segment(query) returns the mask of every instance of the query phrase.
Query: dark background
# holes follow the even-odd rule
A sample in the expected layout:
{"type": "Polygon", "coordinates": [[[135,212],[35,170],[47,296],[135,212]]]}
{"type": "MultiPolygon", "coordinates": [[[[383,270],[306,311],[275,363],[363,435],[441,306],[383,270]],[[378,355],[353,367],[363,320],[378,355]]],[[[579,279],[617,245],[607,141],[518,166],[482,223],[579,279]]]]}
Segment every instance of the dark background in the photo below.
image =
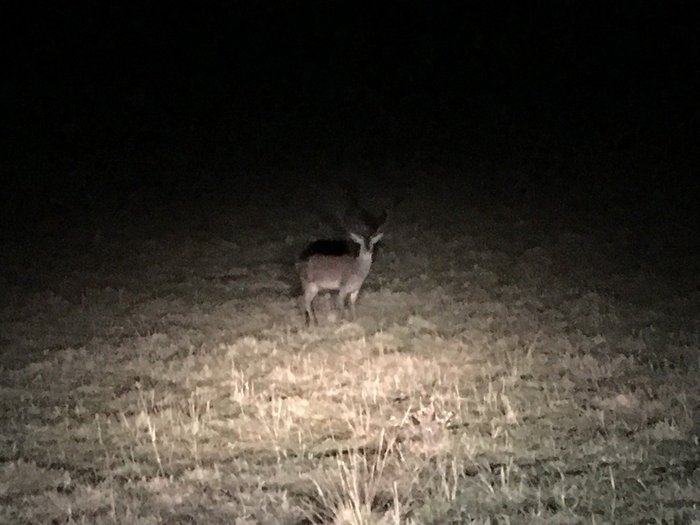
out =
{"type": "Polygon", "coordinates": [[[613,206],[639,207],[670,220],[694,221],[698,189],[698,34],[690,2],[600,2],[572,1],[493,3],[480,7],[454,2],[228,2],[192,3],[189,9],[151,3],[57,3],[5,17],[8,59],[0,85],[3,110],[2,169],[5,179],[4,229],[12,232],[38,218],[93,212],[137,192],[164,200],[199,200],[203,206],[215,195],[262,195],[278,181],[303,185],[322,173],[329,181],[355,173],[389,185],[419,177],[434,177],[436,185],[465,184],[484,199],[513,204],[536,201],[561,206],[564,213],[613,206]]]}

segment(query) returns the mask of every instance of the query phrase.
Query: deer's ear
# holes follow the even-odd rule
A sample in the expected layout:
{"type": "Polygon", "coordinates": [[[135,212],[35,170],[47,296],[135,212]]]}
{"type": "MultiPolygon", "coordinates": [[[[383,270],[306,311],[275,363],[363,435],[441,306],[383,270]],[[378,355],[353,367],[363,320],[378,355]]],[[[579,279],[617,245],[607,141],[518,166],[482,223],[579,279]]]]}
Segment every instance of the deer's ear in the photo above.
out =
{"type": "Polygon", "coordinates": [[[378,242],[383,238],[384,234],[383,232],[381,232],[374,234],[370,239],[370,246],[372,246],[378,242]]]}
{"type": "Polygon", "coordinates": [[[349,232],[349,235],[352,240],[361,246],[365,245],[364,244],[364,238],[359,235],[353,232],[349,232]]]}

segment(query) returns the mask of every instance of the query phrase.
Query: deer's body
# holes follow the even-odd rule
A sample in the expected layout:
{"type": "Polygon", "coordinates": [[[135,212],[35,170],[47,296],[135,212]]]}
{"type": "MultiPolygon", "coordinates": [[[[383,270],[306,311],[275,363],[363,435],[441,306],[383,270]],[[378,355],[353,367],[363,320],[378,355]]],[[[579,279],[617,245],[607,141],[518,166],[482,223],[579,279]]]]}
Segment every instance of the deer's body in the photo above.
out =
{"type": "Polygon", "coordinates": [[[317,254],[311,255],[297,265],[303,291],[304,310],[307,324],[317,321],[312,305],[314,298],[322,291],[338,291],[337,304],[342,318],[348,296],[352,319],[356,318],[355,304],[361,288],[371,268],[373,257],[373,251],[376,244],[384,234],[376,232],[367,238],[350,231],[349,237],[360,246],[358,256],[346,255],[327,255],[317,254]]]}

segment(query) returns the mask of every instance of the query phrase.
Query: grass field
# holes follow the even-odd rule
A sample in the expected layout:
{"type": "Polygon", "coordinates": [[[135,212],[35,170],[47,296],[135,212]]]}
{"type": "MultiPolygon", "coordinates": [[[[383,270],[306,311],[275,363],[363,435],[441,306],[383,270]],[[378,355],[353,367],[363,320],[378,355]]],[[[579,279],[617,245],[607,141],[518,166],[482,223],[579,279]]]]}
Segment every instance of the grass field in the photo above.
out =
{"type": "Polygon", "coordinates": [[[319,301],[320,327],[305,328],[294,294],[293,256],[310,240],[331,234],[305,202],[303,188],[264,200],[190,206],[133,200],[71,230],[49,227],[23,243],[16,240],[2,252],[0,443],[0,523],[250,524],[649,523],[700,523],[700,292],[696,234],[675,224],[645,221],[624,208],[591,209],[490,202],[456,190],[425,185],[409,187],[395,209],[358,303],[358,322],[336,320],[328,302],[319,301]]]}

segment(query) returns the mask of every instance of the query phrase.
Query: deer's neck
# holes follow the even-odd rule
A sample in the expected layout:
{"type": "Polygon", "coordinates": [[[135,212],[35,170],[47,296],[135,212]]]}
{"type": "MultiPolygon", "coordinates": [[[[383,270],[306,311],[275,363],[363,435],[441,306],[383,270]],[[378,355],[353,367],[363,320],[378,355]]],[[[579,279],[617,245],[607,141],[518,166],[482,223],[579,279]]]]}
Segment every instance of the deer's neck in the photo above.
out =
{"type": "Polygon", "coordinates": [[[366,250],[361,250],[356,260],[357,267],[360,272],[366,275],[369,271],[372,264],[373,256],[372,251],[366,250]]]}

